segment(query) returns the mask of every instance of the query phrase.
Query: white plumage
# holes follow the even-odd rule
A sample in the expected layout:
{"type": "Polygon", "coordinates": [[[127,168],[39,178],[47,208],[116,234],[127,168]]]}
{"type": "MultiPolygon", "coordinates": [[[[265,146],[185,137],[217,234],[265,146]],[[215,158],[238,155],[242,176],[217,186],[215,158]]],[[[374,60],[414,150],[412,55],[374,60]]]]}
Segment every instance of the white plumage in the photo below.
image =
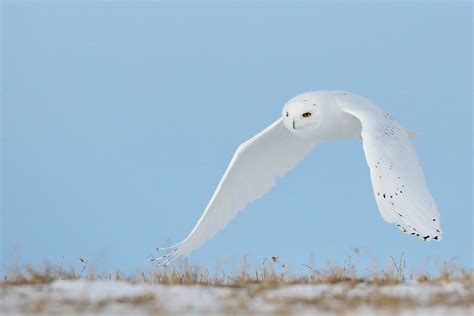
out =
{"type": "Polygon", "coordinates": [[[169,252],[160,258],[152,259],[160,265],[166,265],[177,257],[186,256],[213,236],[251,202],[262,196],[271,189],[275,182],[276,177],[284,175],[308,154],[318,143],[350,138],[362,138],[367,162],[369,166],[375,198],[381,215],[387,222],[395,224],[401,231],[425,239],[442,239],[438,212],[432,197],[427,188],[419,160],[409,138],[413,133],[403,128],[386,113],[366,98],[345,91],[319,91],[301,94],[288,101],[283,108],[282,117],[261,132],[239,146],[205,210],[193,229],[184,240],[174,246],[161,248],[169,252]]]}

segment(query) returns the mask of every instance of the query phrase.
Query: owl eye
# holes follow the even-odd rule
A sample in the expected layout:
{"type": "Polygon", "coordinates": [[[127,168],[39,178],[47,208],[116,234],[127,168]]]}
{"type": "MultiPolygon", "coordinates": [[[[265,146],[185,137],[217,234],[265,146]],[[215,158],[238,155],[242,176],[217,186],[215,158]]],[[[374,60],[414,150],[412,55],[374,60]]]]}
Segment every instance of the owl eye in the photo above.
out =
{"type": "Polygon", "coordinates": [[[289,115],[287,111],[286,113],[286,117],[290,116],[289,115]]]}
{"type": "Polygon", "coordinates": [[[311,115],[313,114],[309,112],[306,112],[301,115],[305,118],[312,116],[311,115]]]}

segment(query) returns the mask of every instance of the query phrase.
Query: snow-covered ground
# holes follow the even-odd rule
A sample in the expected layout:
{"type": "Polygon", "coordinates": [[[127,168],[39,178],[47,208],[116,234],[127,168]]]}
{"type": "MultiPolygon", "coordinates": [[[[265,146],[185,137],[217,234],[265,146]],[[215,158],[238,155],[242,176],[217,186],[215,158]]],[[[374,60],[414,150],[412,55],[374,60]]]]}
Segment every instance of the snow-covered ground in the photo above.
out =
{"type": "Polygon", "coordinates": [[[300,284],[272,287],[252,284],[243,288],[233,287],[193,285],[169,285],[138,283],[134,284],[124,281],[113,281],[59,280],[46,285],[28,285],[2,286],[0,315],[18,315],[35,313],[44,314],[87,314],[108,314],[159,315],[176,314],[193,315],[238,314],[243,315],[256,314],[312,315],[316,312],[321,315],[347,314],[364,315],[372,314],[383,315],[474,315],[473,289],[461,283],[455,282],[439,284],[411,282],[383,286],[364,283],[352,284],[348,283],[326,284],[300,284]]]}

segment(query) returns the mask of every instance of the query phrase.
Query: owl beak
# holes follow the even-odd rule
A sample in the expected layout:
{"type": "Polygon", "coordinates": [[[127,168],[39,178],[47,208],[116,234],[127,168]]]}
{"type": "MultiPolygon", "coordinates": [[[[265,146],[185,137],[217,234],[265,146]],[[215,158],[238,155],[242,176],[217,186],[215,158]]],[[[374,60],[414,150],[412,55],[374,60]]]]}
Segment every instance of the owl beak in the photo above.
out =
{"type": "Polygon", "coordinates": [[[295,129],[295,120],[293,120],[293,124],[292,124],[294,131],[295,129]]]}

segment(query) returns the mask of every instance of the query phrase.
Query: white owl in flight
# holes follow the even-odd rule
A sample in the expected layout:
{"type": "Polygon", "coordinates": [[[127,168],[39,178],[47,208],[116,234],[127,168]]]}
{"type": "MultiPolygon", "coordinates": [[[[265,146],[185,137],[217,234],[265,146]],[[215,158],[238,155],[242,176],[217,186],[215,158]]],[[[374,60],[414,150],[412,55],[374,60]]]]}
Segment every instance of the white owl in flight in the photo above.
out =
{"type": "Polygon", "coordinates": [[[262,196],[272,188],[277,177],[282,176],[304,158],[316,145],[320,143],[352,138],[362,138],[363,147],[370,172],[374,195],[381,215],[387,222],[395,224],[402,232],[428,240],[441,240],[441,231],[438,210],[432,197],[427,188],[424,175],[418,157],[409,139],[414,133],[404,128],[370,100],[352,93],[343,91],[318,91],[305,93],[292,98],[284,105],[281,117],[262,131],[239,146],[205,210],[195,226],[185,239],[179,243],[170,247],[162,248],[168,252],[165,256],[151,259],[161,265],[166,265],[176,258],[186,256],[213,236],[251,202],[262,196]]]}

